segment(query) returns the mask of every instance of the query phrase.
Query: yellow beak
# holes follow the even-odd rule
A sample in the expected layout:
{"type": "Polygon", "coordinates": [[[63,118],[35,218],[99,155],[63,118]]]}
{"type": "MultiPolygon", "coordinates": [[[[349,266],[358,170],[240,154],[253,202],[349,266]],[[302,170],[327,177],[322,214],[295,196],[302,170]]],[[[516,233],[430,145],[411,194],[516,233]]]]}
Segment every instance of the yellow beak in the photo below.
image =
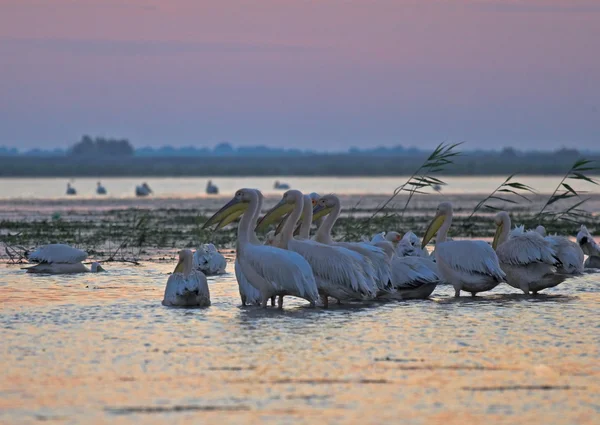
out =
{"type": "Polygon", "coordinates": [[[497,247],[501,233],[502,235],[503,229],[503,223],[500,223],[502,224],[498,225],[496,230],[492,244],[492,247],[495,251],[497,247]]]}
{"type": "Polygon", "coordinates": [[[179,260],[173,273],[183,273],[184,269],[184,265],[182,260],[179,260]]]}
{"type": "Polygon", "coordinates": [[[234,221],[239,217],[245,212],[245,208],[244,210],[238,210],[226,217],[218,223],[215,229],[215,231],[219,230],[234,221]]]}
{"type": "Polygon", "coordinates": [[[425,247],[435,235],[444,222],[447,217],[443,214],[435,216],[431,222],[426,231],[422,241],[421,248],[425,247]]]}
{"type": "Polygon", "coordinates": [[[217,212],[204,224],[202,228],[205,229],[213,224],[218,223],[232,215],[236,213],[242,213],[248,208],[248,204],[244,202],[240,201],[236,198],[234,198],[224,206],[217,212]]]}
{"type": "Polygon", "coordinates": [[[278,221],[282,217],[292,211],[295,204],[286,202],[283,198],[278,204],[269,211],[267,213],[258,223],[255,229],[256,232],[262,232],[266,230],[268,226],[278,221]]]}
{"type": "Polygon", "coordinates": [[[290,215],[286,215],[280,222],[277,227],[275,231],[275,236],[276,236],[281,233],[282,230],[286,223],[289,216],[290,215]]]}
{"type": "Polygon", "coordinates": [[[313,215],[312,220],[313,222],[327,215],[331,212],[333,208],[325,207],[324,207],[320,205],[316,205],[313,209],[313,215]]]}

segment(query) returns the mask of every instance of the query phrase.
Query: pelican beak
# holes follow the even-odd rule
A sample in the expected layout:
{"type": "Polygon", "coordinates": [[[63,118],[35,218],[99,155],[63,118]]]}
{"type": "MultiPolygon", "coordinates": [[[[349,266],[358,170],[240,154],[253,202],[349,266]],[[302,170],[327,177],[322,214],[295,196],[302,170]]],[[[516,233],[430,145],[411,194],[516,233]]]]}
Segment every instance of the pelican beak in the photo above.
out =
{"type": "Polygon", "coordinates": [[[276,236],[281,233],[282,230],[286,223],[289,216],[289,214],[288,213],[280,222],[277,227],[275,231],[275,236],[276,236]]]}
{"type": "Polygon", "coordinates": [[[498,225],[496,230],[492,244],[492,248],[495,250],[497,248],[500,236],[503,230],[503,223],[499,224],[501,225],[498,225]]]}
{"type": "Polygon", "coordinates": [[[97,272],[105,272],[106,270],[100,265],[98,265],[96,269],[97,272]]]}
{"type": "Polygon", "coordinates": [[[312,220],[313,222],[324,216],[328,215],[332,210],[333,208],[322,206],[318,204],[313,208],[313,215],[312,220]]]}
{"type": "Polygon", "coordinates": [[[180,259],[177,264],[175,268],[173,273],[183,273],[184,269],[184,265],[182,260],[180,259]]]}
{"type": "Polygon", "coordinates": [[[444,222],[446,218],[446,214],[440,214],[438,213],[431,222],[427,229],[422,241],[421,248],[424,248],[434,236],[437,232],[444,222]]]}
{"type": "Polygon", "coordinates": [[[219,230],[232,222],[242,215],[246,209],[242,210],[240,209],[231,214],[220,221],[217,225],[215,229],[215,231],[219,230]]]}
{"type": "Polygon", "coordinates": [[[204,224],[202,228],[203,229],[227,219],[229,216],[239,212],[239,213],[243,213],[247,208],[248,204],[237,199],[238,198],[234,198],[224,206],[217,212],[206,222],[204,224]]]}
{"type": "Polygon", "coordinates": [[[267,213],[258,223],[255,229],[256,232],[261,232],[267,229],[269,225],[274,223],[282,217],[292,211],[294,207],[294,203],[289,203],[283,198],[279,203],[270,210],[267,213]]]}

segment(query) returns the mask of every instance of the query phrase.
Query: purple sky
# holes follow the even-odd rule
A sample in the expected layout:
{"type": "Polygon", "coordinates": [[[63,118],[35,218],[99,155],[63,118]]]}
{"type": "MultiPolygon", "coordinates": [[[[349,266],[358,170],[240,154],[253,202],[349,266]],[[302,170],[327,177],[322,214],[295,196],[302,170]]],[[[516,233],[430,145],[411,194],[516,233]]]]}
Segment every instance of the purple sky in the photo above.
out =
{"type": "Polygon", "coordinates": [[[237,145],[265,145],[323,149],[403,144],[429,148],[442,141],[467,141],[469,147],[496,148],[503,146],[550,149],[570,144],[583,148],[600,148],[600,0],[262,0],[0,0],[0,145],[22,147],[67,147],[84,134],[127,137],[137,146],[186,145],[213,145],[223,139],[237,145]]]}

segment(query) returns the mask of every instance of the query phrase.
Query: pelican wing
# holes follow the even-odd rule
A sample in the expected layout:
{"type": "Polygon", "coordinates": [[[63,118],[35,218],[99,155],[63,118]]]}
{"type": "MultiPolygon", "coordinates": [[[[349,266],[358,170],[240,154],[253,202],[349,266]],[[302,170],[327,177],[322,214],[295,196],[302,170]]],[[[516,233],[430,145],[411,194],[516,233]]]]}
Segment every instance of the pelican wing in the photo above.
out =
{"type": "Polygon", "coordinates": [[[397,289],[406,289],[417,288],[428,283],[439,282],[440,278],[438,274],[436,265],[430,260],[418,257],[397,257],[392,261],[391,270],[391,278],[393,287],[397,289]]]}
{"type": "Polygon", "coordinates": [[[557,262],[555,256],[555,252],[548,241],[543,238],[539,233],[530,231],[522,233],[518,232],[514,234],[505,242],[498,246],[496,252],[501,263],[512,265],[525,265],[535,263],[543,263],[553,265],[557,262]]]}
{"type": "MultiPolygon", "coordinates": [[[[375,234],[370,241],[371,244],[376,244],[374,243],[386,241],[385,234],[385,232],[380,232],[382,233],[375,234]]],[[[367,242],[369,241],[364,241],[367,242]]]]}
{"type": "Polygon", "coordinates": [[[406,257],[413,256],[418,257],[429,258],[429,255],[426,250],[421,248],[419,239],[412,231],[408,231],[403,237],[396,247],[396,255],[400,257],[406,257]]]}
{"type": "Polygon", "coordinates": [[[555,251],[558,258],[562,264],[562,268],[569,273],[580,273],[583,271],[584,255],[582,250],[577,243],[571,241],[565,237],[559,236],[547,236],[545,239],[550,242],[551,246],[555,251]]]}
{"type": "Polygon", "coordinates": [[[315,278],[326,281],[330,284],[350,289],[355,292],[370,296],[374,296],[377,289],[373,286],[365,275],[360,260],[360,256],[357,257],[353,252],[347,249],[323,244],[310,240],[294,240],[289,241],[288,248],[297,253],[307,260],[311,267],[315,278]]]}
{"type": "Polygon", "coordinates": [[[297,253],[265,245],[252,245],[247,247],[243,251],[244,261],[255,270],[257,274],[273,285],[279,291],[284,292],[304,298],[313,301],[317,301],[319,296],[314,276],[311,268],[307,261],[297,253]]]}
{"type": "Polygon", "coordinates": [[[65,244],[50,244],[41,247],[34,251],[28,258],[30,262],[47,263],[76,263],[84,261],[89,255],[84,251],[77,249],[65,244]]]}
{"type": "Polygon", "coordinates": [[[213,244],[204,244],[198,248],[194,254],[193,259],[194,268],[200,270],[204,273],[210,275],[221,274],[225,273],[226,265],[225,257],[219,252],[213,244]]]}
{"type": "Polygon", "coordinates": [[[355,251],[369,259],[376,273],[376,282],[378,283],[378,287],[382,289],[389,286],[390,276],[390,264],[389,259],[385,252],[380,248],[364,242],[338,242],[336,245],[355,251]]]}
{"type": "Polygon", "coordinates": [[[193,271],[187,277],[182,273],[173,273],[169,278],[165,290],[163,301],[163,305],[172,306],[210,306],[210,295],[206,277],[200,272],[193,271]]]}
{"type": "Polygon", "coordinates": [[[464,273],[489,275],[500,281],[504,281],[506,276],[500,267],[497,255],[489,244],[483,241],[473,241],[463,240],[459,241],[442,242],[436,245],[436,255],[443,259],[446,264],[456,270],[464,273]]]}
{"type": "Polygon", "coordinates": [[[243,273],[239,262],[238,258],[235,259],[234,267],[235,273],[239,288],[239,291],[242,301],[248,304],[256,304],[260,305],[261,298],[260,293],[254,286],[252,286],[243,273]]]}

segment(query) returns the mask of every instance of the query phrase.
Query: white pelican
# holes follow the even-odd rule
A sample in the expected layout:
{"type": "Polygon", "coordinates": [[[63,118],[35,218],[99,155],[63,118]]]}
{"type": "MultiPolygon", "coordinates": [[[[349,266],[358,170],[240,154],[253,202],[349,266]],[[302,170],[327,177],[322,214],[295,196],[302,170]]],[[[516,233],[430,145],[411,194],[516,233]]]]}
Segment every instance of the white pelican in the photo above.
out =
{"type": "Polygon", "coordinates": [[[135,191],[136,196],[140,197],[144,197],[149,195],[149,194],[153,193],[152,191],[146,182],[145,182],[141,185],[136,186],[135,191]]]}
{"type": "Polygon", "coordinates": [[[491,290],[507,277],[500,267],[497,255],[489,244],[483,241],[464,240],[460,241],[447,241],[447,234],[452,222],[453,212],[451,203],[443,202],[438,207],[434,218],[430,224],[424,236],[421,247],[424,248],[437,232],[435,252],[436,263],[442,278],[454,286],[455,296],[459,298],[461,290],[470,292],[474,297],[476,293],[491,290]]]}
{"type": "Polygon", "coordinates": [[[276,231],[274,230],[270,230],[265,236],[265,240],[264,244],[266,245],[275,246],[279,246],[281,242],[280,233],[276,235],[276,231]]]}
{"type": "Polygon", "coordinates": [[[173,273],[168,279],[165,290],[162,305],[167,306],[192,307],[205,307],[210,306],[210,295],[206,277],[203,273],[193,268],[193,262],[192,251],[188,249],[184,249],[179,252],[179,261],[173,273]]]}
{"type": "Polygon", "coordinates": [[[193,256],[193,265],[194,269],[200,270],[207,276],[217,275],[225,273],[226,265],[225,257],[218,251],[214,245],[209,243],[210,244],[202,244],[196,251],[193,256]]]}
{"type": "Polygon", "coordinates": [[[509,285],[527,294],[531,292],[535,294],[540,290],[556,286],[564,281],[567,276],[557,273],[556,266],[558,262],[551,244],[535,231],[525,231],[523,226],[516,228],[511,233],[511,220],[508,212],[502,211],[496,214],[494,221],[497,227],[492,245],[496,252],[502,269],[506,274],[506,280],[509,285]]]}
{"type": "Polygon", "coordinates": [[[66,195],[76,195],[77,193],[76,189],[69,183],[67,183],[66,195]]]}
{"type": "Polygon", "coordinates": [[[105,187],[100,183],[102,182],[97,182],[97,183],[96,193],[99,195],[106,195],[107,193],[107,191],[105,187]]]}
{"type": "Polygon", "coordinates": [[[580,274],[583,272],[584,254],[578,243],[572,242],[566,237],[555,235],[547,236],[544,226],[540,225],[534,230],[537,232],[550,242],[558,258],[562,264],[558,268],[559,273],[570,274],[580,274]]]}
{"type": "Polygon", "coordinates": [[[281,190],[286,190],[290,189],[290,188],[289,184],[280,182],[277,179],[274,183],[274,189],[281,190]]]}
{"type": "Polygon", "coordinates": [[[263,229],[283,216],[290,213],[281,232],[281,246],[285,249],[296,252],[306,259],[311,266],[324,307],[328,307],[328,296],[337,299],[338,303],[345,300],[374,298],[377,292],[376,284],[365,275],[361,266],[362,259],[359,254],[344,248],[323,244],[309,239],[309,233],[312,220],[312,199],[308,196],[303,196],[299,190],[289,190],[283,196],[282,200],[268,212],[258,224],[257,229],[263,229]],[[301,214],[302,222],[298,239],[293,238],[293,230],[301,214]]]}
{"type": "MultiPolygon", "coordinates": [[[[382,249],[365,242],[337,242],[332,239],[331,231],[341,212],[341,205],[338,197],[331,194],[322,197],[317,201],[313,210],[313,219],[317,219],[327,215],[313,239],[321,243],[343,247],[359,253],[370,261],[375,272],[375,282],[379,290],[385,291],[390,289],[390,259],[382,249]]],[[[368,276],[370,271],[365,270],[368,276]]]]}
{"type": "Polygon", "coordinates": [[[583,252],[588,255],[588,257],[585,262],[584,267],[589,268],[600,268],[600,246],[595,241],[593,237],[586,227],[587,226],[582,225],[577,235],[577,240],[583,252]]]}
{"type": "Polygon", "coordinates": [[[209,180],[206,187],[206,194],[218,194],[219,192],[219,190],[217,186],[213,184],[211,180],[209,180]]]}
{"type": "Polygon", "coordinates": [[[396,248],[396,254],[400,257],[409,257],[411,256],[432,259],[426,248],[422,248],[420,245],[420,240],[412,231],[408,231],[402,238],[398,244],[396,248]]]}
{"type": "Polygon", "coordinates": [[[319,298],[318,291],[311,268],[304,258],[297,253],[265,245],[256,245],[250,242],[250,234],[253,217],[259,205],[259,195],[255,189],[241,189],[236,192],[235,197],[204,224],[204,229],[237,211],[244,210],[238,229],[238,249],[239,263],[244,276],[261,294],[261,306],[266,307],[269,298],[279,295],[279,305],[281,309],[283,302],[283,296],[289,295],[305,299],[313,306],[319,298]]]}
{"type": "Polygon", "coordinates": [[[27,273],[65,274],[92,272],[100,272],[104,270],[99,263],[95,262],[91,264],[90,270],[81,263],[87,259],[88,255],[85,251],[77,249],[65,244],[50,244],[40,247],[28,256],[28,260],[38,264],[32,267],[27,268],[27,273]]]}

